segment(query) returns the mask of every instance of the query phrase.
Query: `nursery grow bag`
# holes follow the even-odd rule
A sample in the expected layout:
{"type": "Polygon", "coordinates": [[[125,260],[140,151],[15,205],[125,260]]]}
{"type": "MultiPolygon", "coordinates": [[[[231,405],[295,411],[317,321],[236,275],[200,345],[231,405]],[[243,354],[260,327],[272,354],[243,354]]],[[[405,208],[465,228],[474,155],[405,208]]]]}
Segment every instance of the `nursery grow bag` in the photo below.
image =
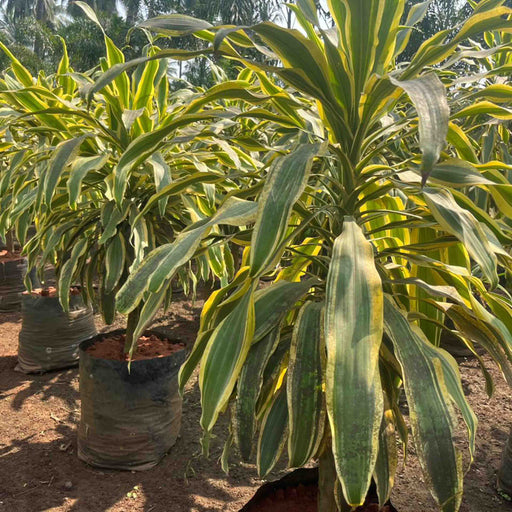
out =
{"type": "Polygon", "coordinates": [[[498,492],[509,500],[512,500],[512,429],[503,452],[500,468],[497,475],[497,486],[498,492]]]}
{"type": "MultiPolygon", "coordinates": [[[[273,482],[269,482],[260,487],[253,497],[239,512],[317,512],[318,479],[319,477],[318,468],[300,468],[273,482]]],[[[379,510],[375,482],[372,483],[364,505],[357,508],[355,512],[376,512],[380,510],[384,512],[398,512],[389,501],[379,510]]]]}
{"type": "MultiPolygon", "coordinates": [[[[124,470],[148,470],[158,464],[175,442],[178,436],[181,424],[182,402],[178,389],[178,371],[186,356],[184,349],[164,357],[132,361],[129,372],[127,361],[104,359],[92,356],[87,351],[94,343],[106,337],[104,333],[82,343],[80,347],[80,381],[81,415],[78,433],[78,457],[92,466],[124,470]]],[[[124,330],[116,330],[107,335],[123,334],[124,330]]],[[[163,338],[158,332],[149,331],[145,334],[154,334],[163,338]]]]}
{"type": "Polygon", "coordinates": [[[81,295],[70,295],[68,313],[64,312],[59,302],[58,296],[44,296],[25,293],[22,297],[22,328],[19,335],[18,362],[16,369],[25,373],[33,373],[59,369],[78,364],[79,352],[78,347],[81,342],[90,338],[96,334],[92,308],[84,305],[81,295]]]}
{"type": "MultiPolygon", "coordinates": [[[[21,303],[22,292],[25,290],[24,282],[24,278],[27,271],[27,262],[26,258],[21,257],[17,259],[12,259],[4,261],[0,261],[0,312],[7,312],[19,310],[21,303]]],[[[31,275],[32,282],[35,286],[35,271],[31,275]]]]}

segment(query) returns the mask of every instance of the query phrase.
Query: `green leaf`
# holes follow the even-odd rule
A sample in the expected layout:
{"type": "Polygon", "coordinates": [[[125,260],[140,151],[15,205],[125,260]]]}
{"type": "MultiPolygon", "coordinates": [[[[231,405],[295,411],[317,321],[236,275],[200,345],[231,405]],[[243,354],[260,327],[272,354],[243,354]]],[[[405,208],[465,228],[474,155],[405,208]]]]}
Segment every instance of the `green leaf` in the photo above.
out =
{"type": "Polygon", "coordinates": [[[279,56],[283,63],[284,67],[292,70],[301,72],[307,84],[307,81],[323,95],[332,96],[330,85],[328,78],[328,67],[323,53],[314,42],[310,40],[297,30],[292,30],[284,28],[270,22],[264,22],[252,26],[250,29],[260,36],[265,44],[279,56]]]}
{"type": "Polygon", "coordinates": [[[11,61],[12,69],[16,77],[23,86],[27,87],[31,87],[33,84],[33,78],[30,73],[4,44],[0,41],[0,47],[11,61]]]}
{"type": "Polygon", "coordinates": [[[144,303],[140,313],[138,321],[133,332],[129,332],[127,328],[127,342],[131,339],[129,351],[129,357],[130,363],[137,346],[137,342],[160,308],[168,292],[169,283],[167,281],[158,293],[151,294],[144,303]]]}
{"type": "Polygon", "coordinates": [[[82,142],[89,135],[85,135],[62,142],[58,144],[49,163],[49,168],[45,176],[44,185],[45,203],[49,205],[50,203],[56,187],[64,169],[76,155],[82,142]]]}
{"type": "Polygon", "coordinates": [[[394,482],[398,459],[397,447],[395,430],[392,418],[392,411],[387,410],[382,419],[379,436],[379,449],[374,473],[374,477],[377,487],[377,492],[381,506],[389,500],[394,482]]]}
{"type": "Polygon", "coordinates": [[[382,392],[378,368],[379,350],[382,338],[383,320],[382,284],[375,266],[372,246],[354,220],[347,216],[344,221],[342,233],[335,241],[327,279],[326,294],[325,330],[327,352],[326,387],[327,410],[331,428],[333,451],[337,473],[342,485],[345,498],[351,506],[360,506],[365,500],[376,462],[380,428],[383,410],[382,392]]]}
{"type": "Polygon", "coordinates": [[[470,212],[460,207],[456,202],[452,195],[448,190],[444,189],[424,188],[423,195],[432,214],[443,229],[455,236],[462,242],[470,255],[480,266],[482,271],[494,289],[498,284],[497,265],[496,257],[489,244],[487,237],[479,223],[470,212]]]}
{"type": "Polygon", "coordinates": [[[493,359],[502,372],[508,384],[512,386],[512,368],[510,364],[510,359],[505,352],[510,351],[505,342],[501,343],[501,336],[489,325],[474,317],[469,309],[462,306],[449,304],[443,305],[447,315],[454,323],[462,337],[470,341],[470,345],[474,343],[482,346],[493,359]]]}
{"type": "Polygon", "coordinates": [[[323,303],[307,302],[301,309],[294,326],[290,350],[287,379],[287,389],[289,424],[288,451],[290,467],[300,467],[306,464],[315,454],[322,439],[325,417],[323,413],[324,409],[324,402],[322,386],[323,368],[325,361],[323,326],[323,303]]]}
{"type": "Polygon", "coordinates": [[[86,2],[78,0],[75,0],[74,3],[75,4],[81,8],[89,19],[95,23],[102,31],[104,34],[104,30],[96,15],[95,11],[89,6],[86,2]]]}
{"type": "Polygon", "coordinates": [[[319,21],[318,20],[317,9],[314,0],[297,0],[297,4],[304,16],[308,21],[314,25],[318,25],[319,21]]]}
{"type": "Polygon", "coordinates": [[[126,253],[125,241],[121,234],[117,234],[108,245],[105,257],[105,282],[104,287],[106,293],[111,293],[119,281],[123,272],[125,263],[126,253]]]}
{"type": "Polygon", "coordinates": [[[163,245],[152,251],[130,275],[120,290],[117,297],[117,307],[119,311],[126,314],[133,310],[137,306],[146,290],[158,291],[164,282],[170,279],[181,265],[190,260],[199,246],[203,238],[211,227],[217,224],[238,225],[246,225],[254,221],[257,205],[252,202],[230,197],[215,215],[210,218],[199,222],[191,226],[188,230],[179,234],[173,243],[163,245]]]}
{"type": "Polygon", "coordinates": [[[177,128],[192,124],[198,121],[204,121],[209,120],[219,115],[210,112],[179,116],[171,121],[168,125],[148,133],[143,134],[133,140],[121,156],[114,172],[114,196],[119,205],[122,201],[126,189],[130,171],[135,167],[143,162],[156,151],[157,151],[165,138],[173,133],[177,128]]]}
{"type": "Polygon", "coordinates": [[[412,325],[389,297],[384,298],[384,319],[385,329],[395,348],[397,357],[402,367],[405,390],[410,410],[410,420],[417,453],[425,475],[431,486],[434,497],[444,512],[457,512],[462,496],[462,462],[461,455],[453,443],[454,427],[456,420],[447,388],[442,363],[444,351],[431,345],[417,326],[412,325]]]}
{"type": "Polygon", "coordinates": [[[64,264],[60,272],[58,284],[59,292],[59,300],[62,307],[66,313],[69,309],[69,304],[70,288],[77,263],[80,257],[85,253],[88,243],[88,239],[82,238],[76,242],[72,250],[69,259],[64,264]]]}
{"type": "Polygon", "coordinates": [[[194,343],[191,353],[180,369],[178,378],[180,394],[183,394],[185,386],[202,357],[212,333],[213,333],[213,329],[207,330],[209,331],[200,332],[194,343]]]}
{"type": "MultiPolygon", "coordinates": [[[[343,31],[347,46],[346,50],[354,80],[354,88],[357,99],[363,91],[367,81],[375,66],[376,52],[379,40],[379,31],[384,13],[389,12],[392,8],[391,2],[384,3],[377,0],[369,0],[361,2],[360,0],[342,0],[346,10],[346,16],[344,20],[338,20],[338,31],[343,31]]],[[[393,29],[389,25],[388,30],[393,29]]]]}
{"type": "MultiPolygon", "coordinates": [[[[157,193],[169,185],[172,181],[172,177],[169,165],[165,161],[160,152],[156,152],[148,158],[148,163],[153,167],[155,187],[157,193]]],[[[160,215],[163,217],[165,213],[166,206],[168,201],[168,197],[161,198],[158,203],[160,215]]]]}
{"type": "Polygon", "coordinates": [[[435,165],[430,175],[430,179],[454,187],[465,187],[473,185],[494,185],[495,183],[487,178],[472,165],[466,161],[454,158],[452,158],[435,165]]]}
{"type": "Polygon", "coordinates": [[[100,75],[96,81],[92,84],[87,84],[83,87],[83,91],[87,96],[88,102],[90,103],[95,93],[100,91],[110,84],[118,79],[122,74],[131,69],[147,62],[160,59],[173,58],[179,60],[187,60],[197,56],[203,55],[211,52],[211,50],[205,49],[196,50],[196,51],[180,49],[167,49],[158,52],[153,55],[145,57],[141,57],[125,62],[119,62],[113,65],[100,75]]]}
{"type": "Polygon", "coordinates": [[[252,237],[251,264],[251,275],[256,276],[261,274],[280,256],[277,252],[285,237],[293,205],[298,200],[304,189],[313,163],[313,159],[320,151],[320,144],[302,144],[288,155],[279,159],[277,164],[272,169],[270,175],[266,181],[258,202],[258,214],[252,237]]]}
{"type": "Polygon", "coordinates": [[[170,14],[153,17],[139,24],[138,27],[147,29],[154,32],[170,36],[182,36],[194,33],[202,30],[206,30],[213,27],[212,25],[206,21],[182,14],[170,14]]]}
{"type": "Polygon", "coordinates": [[[392,83],[406,92],[415,106],[419,120],[419,128],[420,146],[422,153],[422,164],[421,168],[422,182],[424,184],[438,160],[441,152],[446,144],[450,111],[449,109],[445,87],[436,74],[430,73],[415,79],[402,81],[390,78],[392,83]]]}
{"type": "Polygon", "coordinates": [[[69,177],[67,184],[70,206],[75,207],[80,195],[82,182],[89,172],[99,170],[107,163],[109,156],[107,155],[97,155],[99,156],[85,157],[78,157],[72,162],[69,177]]]}
{"type": "Polygon", "coordinates": [[[225,407],[231,395],[248,352],[250,348],[254,331],[254,310],[253,285],[249,283],[248,289],[233,311],[220,323],[211,336],[202,359],[199,381],[202,408],[201,425],[204,431],[210,432],[215,424],[219,414],[225,407]]]}
{"type": "Polygon", "coordinates": [[[280,331],[279,326],[271,331],[258,342],[253,344],[250,349],[240,374],[237,386],[237,394],[234,405],[233,422],[235,439],[243,460],[248,461],[251,456],[254,436],[256,432],[256,405],[263,381],[263,376],[265,368],[269,359],[279,342],[279,337],[280,331]]]}
{"type": "Polygon", "coordinates": [[[257,463],[258,473],[260,478],[264,478],[271,470],[274,466],[279,458],[286,442],[286,437],[288,417],[288,413],[286,395],[286,388],[283,386],[276,392],[270,405],[263,419],[260,434],[258,445],[257,463]]]}
{"type": "Polygon", "coordinates": [[[102,224],[105,226],[102,234],[98,241],[100,245],[105,243],[116,234],[118,225],[127,217],[129,211],[130,205],[127,200],[126,202],[118,207],[113,201],[106,203],[102,211],[101,216],[102,224]]]}
{"type": "Polygon", "coordinates": [[[289,311],[307,292],[312,287],[319,282],[315,279],[311,279],[301,282],[289,282],[281,280],[263,289],[259,290],[255,293],[255,325],[254,342],[258,341],[270,332],[276,326],[280,323],[282,319],[289,311]]]}

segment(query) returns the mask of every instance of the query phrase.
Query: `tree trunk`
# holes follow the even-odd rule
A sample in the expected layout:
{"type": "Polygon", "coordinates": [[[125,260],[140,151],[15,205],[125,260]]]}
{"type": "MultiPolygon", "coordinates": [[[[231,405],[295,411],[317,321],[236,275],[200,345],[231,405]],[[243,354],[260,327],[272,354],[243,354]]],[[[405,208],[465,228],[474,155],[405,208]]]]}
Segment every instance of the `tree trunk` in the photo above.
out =
{"type": "Polygon", "coordinates": [[[497,487],[499,492],[509,497],[509,499],[512,499],[512,431],[508,438],[507,443],[503,452],[500,468],[499,467],[497,478],[497,487]]]}

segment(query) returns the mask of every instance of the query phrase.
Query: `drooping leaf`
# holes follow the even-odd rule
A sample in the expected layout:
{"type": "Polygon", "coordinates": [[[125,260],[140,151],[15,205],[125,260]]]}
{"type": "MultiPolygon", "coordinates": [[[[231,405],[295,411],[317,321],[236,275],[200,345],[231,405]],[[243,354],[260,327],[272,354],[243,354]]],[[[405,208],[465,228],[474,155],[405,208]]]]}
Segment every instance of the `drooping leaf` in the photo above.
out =
{"type": "Polygon", "coordinates": [[[420,462],[431,486],[434,497],[444,512],[454,512],[458,510],[462,495],[462,462],[461,455],[453,443],[454,428],[456,421],[443,372],[442,357],[443,352],[429,343],[418,328],[410,323],[404,315],[395,305],[391,298],[385,297],[384,304],[384,319],[385,329],[395,348],[397,357],[402,367],[406,395],[411,413],[410,415],[413,437],[420,462]],[[437,356],[433,357],[432,349],[436,351],[437,356]]]}
{"type": "Polygon", "coordinates": [[[108,155],[97,155],[99,156],[85,157],[78,157],[72,162],[70,172],[69,178],[67,182],[67,186],[69,197],[69,203],[73,208],[76,204],[80,195],[82,182],[89,172],[99,170],[105,165],[108,160],[108,155]]]}
{"type": "Polygon", "coordinates": [[[201,425],[204,431],[209,432],[214,426],[221,411],[226,405],[234,388],[242,367],[250,348],[254,331],[254,308],[253,287],[250,283],[247,291],[235,308],[218,326],[211,335],[202,360],[199,381],[201,392],[201,402],[202,406],[201,425]]]}
{"type": "Polygon", "coordinates": [[[118,236],[114,237],[108,245],[105,256],[105,282],[104,287],[106,293],[111,293],[119,281],[123,272],[126,255],[126,248],[124,239],[120,233],[118,236]]]}
{"type": "Polygon", "coordinates": [[[171,36],[182,36],[194,33],[195,32],[208,29],[212,27],[212,25],[206,21],[182,14],[169,14],[165,15],[157,16],[143,22],[138,25],[139,27],[148,29],[154,32],[171,36]]]}
{"type": "Polygon", "coordinates": [[[498,282],[496,257],[487,240],[487,237],[479,223],[467,209],[464,209],[457,204],[452,195],[447,189],[429,188],[424,188],[423,195],[432,214],[443,229],[457,237],[462,243],[472,257],[480,266],[482,271],[493,288],[497,286],[498,282]]]}
{"type": "Polygon", "coordinates": [[[322,439],[323,429],[325,420],[322,381],[325,361],[323,328],[323,303],[307,302],[302,308],[295,324],[291,344],[287,378],[287,390],[289,425],[288,447],[289,463],[290,467],[300,467],[306,464],[316,452],[322,439]]]}
{"type": "Polygon", "coordinates": [[[263,190],[258,202],[258,213],[252,239],[251,264],[251,275],[255,276],[264,272],[279,255],[277,251],[284,238],[293,206],[303,191],[313,162],[313,158],[317,155],[320,149],[320,144],[303,144],[293,152],[279,160],[277,164],[271,171],[270,177],[266,181],[263,190]]]}
{"type": "Polygon", "coordinates": [[[72,250],[69,258],[64,264],[60,272],[58,285],[59,291],[59,300],[63,310],[67,312],[69,309],[69,298],[72,281],[78,260],[85,252],[89,241],[85,238],[81,238],[74,246],[72,250]]]}
{"type": "Polygon", "coordinates": [[[86,137],[87,136],[82,136],[65,141],[59,144],[53,154],[49,164],[49,168],[45,177],[44,184],[44,195],[46,204],[50,204],[53,195],[54,195],[56,187],[65,167],[69,164],[78,151],[81,144],[86,137]]]}
{"type": "Polygon", "coordinates": [[[314,278],[298,283],[292,283],[284,281],[279,281],[263,289],[259,290],[255,293],[255,326],[254,341],[256,342],[272,330],[289,311],[306,293],[317,282],[314,278]]]}
{"type": "Polygon", "coordinates": [[[273,352],[279,340],[279,328],[276,328],[271,331],[258,342],[253,344],[249,351],[245,362],[240,373],[239,380],[237,386],[237,394],[235,399],[233,416],[234,436],[241,455],[243,460],[248,461],[251,456],[253,443],[257,425],[256,422],[256,404],[263,380],[263,373],[269,358],[273,352]]]}
{"type": "Polygon", "coordinates": [[[390,78],[392,83],[406,91],[418,112],[420,145],[422,153],[422,161],[421,172],[423,185],[427,180],[433,167],[439,159],[440,154],[446,143],[450,111],[447,98],[445,87],[436,74],[430,73],[411,80],[398,80],[390,78]]]}
{"type": "Polygon", "coordinates": [[[270,405],[262,421],[258,446],[258,452],[257,461],[258,473],[261,478],[265,477],[271,470],[274,466],[279,458],[286,442],[288,413],[286,397],[286,388],[283,386],[276,392],[270,405]]]}
{"type": "Polygon", "coordinates": [[[180,266],[190,260],[210,227],[217,224],[240,225],[250,224],[254,219],[256,212],[256,203],[232,197],[224,204],[212,218],[206,221],[201,221],[178,235],[173,243],[163,245],[152,251],[129,277],[117,295],[117,307],[120,312],[128,313],[134,309],[140,301],[144,292],[148,289],[159,290],[163,283],[170,279],[180,266]]]}
{"type": "Polygon", "coordinates": [[[351,506],[358,506],[364,502],[375,466],[378,451],[379,433],[383,410],[382,392],[378,367],[379,349],[382,340],[383,318],[383,296],[381,280],[375,266],[372,246],[352,217],[345,217],[342,234],[335,240],[327,281],[326,294],[325,333],[327,352],[326,383],[327,411],[331,428],[333,451],[337,472],[342,485],[345,498],[351,506]]]}

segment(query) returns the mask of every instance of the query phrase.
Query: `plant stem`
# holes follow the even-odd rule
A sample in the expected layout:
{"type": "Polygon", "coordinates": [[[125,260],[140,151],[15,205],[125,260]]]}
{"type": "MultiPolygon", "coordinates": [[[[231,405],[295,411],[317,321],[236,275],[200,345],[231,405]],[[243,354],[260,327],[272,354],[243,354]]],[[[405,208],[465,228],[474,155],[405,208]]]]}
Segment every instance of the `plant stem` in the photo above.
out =
{"type": "Polygon", "coordinates": [[[15,249],[14,244],[14,238],[13,231],[9,230],[6,233],[6,243],[7,251],[12,254],[13,254],[15,249]]]}
{"type": "Polygon", "coordinates": [[[126,333],[124,351],[126,354],[130,351],[133,341],[134,333],[139,320],[141,310],[141,306],[139,305],[128,315],[126,333]]]}
{"type": "Polygon", "coordinates": [[[338,512],[338,508],[336,503],[334,490],[337,478],[333,455],[330,445],[327,445],[319,459],[319,481],[318,506],[318,510],[324,512],[338,512]]]}

